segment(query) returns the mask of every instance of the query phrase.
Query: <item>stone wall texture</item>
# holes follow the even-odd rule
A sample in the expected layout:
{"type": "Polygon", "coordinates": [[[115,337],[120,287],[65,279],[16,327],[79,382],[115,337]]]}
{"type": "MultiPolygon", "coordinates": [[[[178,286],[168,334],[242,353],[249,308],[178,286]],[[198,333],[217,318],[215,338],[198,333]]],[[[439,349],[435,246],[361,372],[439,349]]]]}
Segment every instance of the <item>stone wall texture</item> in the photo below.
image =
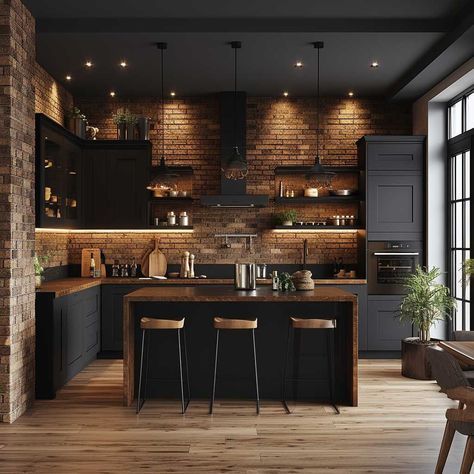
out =
{"type": "Polygon", "coordinates": [[[35,26],[33,18],[19,0],[0,0],[0,115],[0,318],[0,421],[12,422],[28,408],[34,399],[35,311],[35,296],[33,262],[35,232],[34,227],[34,88],[31,80],[35,71],[35,26]]]}
{"type": "MultiPolygon", "coordinates": [[[[355,263],[357,258],[357,241],[355,233],[276,234],[271,232],[272,216],[286,208],[272,202],[269,208],[251,210],[202,208],[197,201],[192,204],[168,206],[156,210],[156,216],[163,218],[168,210],[185,210],[190,213],[195,230],[193,234],[151,234],[112,233],[92,234],[70,233],[66,239],[65,234],[37,234],[37,247],[39,252],[50,252],[53,256],[49,265],[55,265],[59,262],[80,263],[80,249],[86,246],[101,247],[109,264],[118,259],[122,262],[139,259],[156,238],[171,263],[178,263],[182,252],[187,249],[196,254],[198,263],[233,263],[238,260],[251,260],[268,263],[300,263],[302,238],[309,239],[310,252],[309,263],[331,263],[334,257],[342,257],[346,263],[355,263]],[[217,233],[259,233],[251,253],[246,249],[244,239],[232,240],[230,249],[224,248],[222,239],[213,237],[217,233]]],[[[311,165],[316,151],[316,115],[315,100],[306,98],[293,99],[256,97],[249,97],[247,103],[247,143],[246,152],[249,163],[248,192],[275,195],[281,178],[301,194],[304,183],[294,178],[274,176],[274,167],[282,165],[311,165]]],[[[168,164],[193,166],[194,172],[193,180],[185,179],[177,185],[191,192],[195,198],[219,192],[219,104],[216,96],[170,100],[165,104],[165,152],[168,164]]],[[[368,99],[324,98],[322,102],[322,159],[325,164],[336,166],[357,166],[356,140],[365,134],[411,134],[411,109],[409,104],[391,104],[381,100],[368,99]]],[[[160,106],[158,98],[104,99],[78,98],[75,102],[87,116],[90,124],[100,128],[99,138],[114,139],[118,136],[111,116],[119,108],[125,107],[134,113],[150,117],[154,121],[150,136],[155,165],[161,155],[161,133],[160,106]]],[[[357,205],[351,204],[338,205],[325,204],[317,206],[292,205],[301,220],[311,220],[337,215],[357,215],[357,205]]],[[[342,175],[335,187],[355,187],[354,176],[342,175]]]]}

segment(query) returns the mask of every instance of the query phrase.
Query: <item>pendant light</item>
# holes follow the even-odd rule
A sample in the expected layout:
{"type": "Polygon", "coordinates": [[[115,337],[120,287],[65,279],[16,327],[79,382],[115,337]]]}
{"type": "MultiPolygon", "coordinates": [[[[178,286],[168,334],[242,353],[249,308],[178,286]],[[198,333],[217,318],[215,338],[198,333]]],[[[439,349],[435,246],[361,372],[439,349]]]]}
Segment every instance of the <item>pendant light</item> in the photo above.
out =
{"type": "Polygon", "coordinates": [[[247,161],[242,156],[239,151],[239,148],[237,142],[237,50],[241,48],[241,41],[232,41],[230,44],[234,52],[234,126],[234,144],[232,156],[222,169],[222,171],[227,179],[234,180],[240,180],[245,178],[248,173],[248,168],[247,161]]]}
{"type": "Polygon", "coordinates": [[[328,171],[321,163],[320,156],[320,51],[324,46],[324,42],[319,41],[312,44],[317,51],[317,90],[316,99],[317,113],[316,120],[317,130],[316,139],[317,147],[315,161],[314,165],[310,168],[306,174],[306,178],[310,183],[312,187],[327,189],[331,187],[332,181],[336,173],[328,171]]]}
{"type": "Polygon", "coordinates": [[[164,93],[164,52],[167,48],[167,43],[161,42],[156,44],[161,53],[161,121],[162,141],[161,139],[162,151],[159,166],[154,169],[154,175],[151,181],[147,187],[148,190],[168,189],[172,187],[178,175],[171,170],[166,164],[165,159],[165,113],[164,108],[165,104],[164,93]]]}

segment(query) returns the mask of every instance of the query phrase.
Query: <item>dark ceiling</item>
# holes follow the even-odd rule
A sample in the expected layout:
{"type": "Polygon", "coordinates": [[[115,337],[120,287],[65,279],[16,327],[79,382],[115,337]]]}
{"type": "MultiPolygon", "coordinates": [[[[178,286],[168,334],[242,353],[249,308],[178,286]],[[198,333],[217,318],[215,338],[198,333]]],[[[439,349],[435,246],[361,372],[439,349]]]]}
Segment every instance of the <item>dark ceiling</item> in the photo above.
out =
{"type": "Polygon", "coordinates": [[[232,88],[232,51],[226,43],[231,40],[241,40],[239,88],[253,95],[279,95],[287,89],[293,97],[314,94],[315,52],[310,43],[319,40],[326,42],[321,58],[322,94],[327,95],[345,95],[352,89],[358,96],[383,96],[401,99],[414,99],[474,55],[474,2],[467,0],[401,0],[397,1],[363,0],[301,0],[297,2],[282,0],[260,0],[233,2],[218,0],[178,0],[170,1],[142,0],[134,2],[122,0],[78,1],[64,0],[23,0],[37,19],[37,60],[55,77],[64,82],[68,73],[74,78],[66,85],[74,94],[82,96],[107,95],[112,89],[120,96],[153,96],[159,93],[159,54],[154,45],[157,41],[167,41],[169,45],[166,55],[166,91],[174,90],[181,96],[208,94],[232,88]],[[293,65],[296,60],[302,60],[306,66],[297,70],[293,65]],[[84,67],[86,59],[91,59],[95,66],[89,70],[84,67]],[[117,63],[125,58],[129,65],[124,71],[117,63]],[[380,61],[377,69],[369,67],[372,60],[380,61]]]}

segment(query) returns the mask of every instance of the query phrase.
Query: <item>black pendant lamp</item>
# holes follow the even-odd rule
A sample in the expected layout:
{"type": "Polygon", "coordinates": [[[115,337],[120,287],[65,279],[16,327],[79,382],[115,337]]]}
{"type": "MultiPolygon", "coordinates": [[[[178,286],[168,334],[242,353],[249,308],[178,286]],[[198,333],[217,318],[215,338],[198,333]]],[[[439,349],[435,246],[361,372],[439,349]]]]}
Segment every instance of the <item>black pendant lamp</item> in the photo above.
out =
{"type": "Polygon", "coordinates": [[[242,46],[240,41],[232,41],[230,44],[234,52],[234,143],[233,152],[231,157],[222,169],[222,171],[227,179],[234,180],[240,180],[245,178],[248,173],[248,165],[246,160],[242,156],[239,151],[239,148],[237,144],[237,51],[242,46]]]}
{"type": "Polygon", "coordinates": [[[167,189],[172,188],[178,175],[171,170],[166,164],[165,159],[165,125],[164,120],[165,116],[164,107],[165,103],[164,94],[164,52],[167,48],[167,43],[161,42],[156,44],[161,53],[161,124],[162,138],[161,142],[162,146],[162,151],[159,166],[155,168],[153,177],[147,188],[148,190],[167,189]]]}
{"type": "Polygon", "coordinates": [[[320,156],[320,51],[324,46],[324,42],[319,41],[312,44],[317,51],[317,92],[316,96],[317,114],[317,135],[316,133],[317,147],[315,161],[314,165],[310,168],[306,174],[306,178],[310,183],[312,187],[327,189],[331,187],[332,181],[336,173],[328,171],[321,163],[320,156]]]}

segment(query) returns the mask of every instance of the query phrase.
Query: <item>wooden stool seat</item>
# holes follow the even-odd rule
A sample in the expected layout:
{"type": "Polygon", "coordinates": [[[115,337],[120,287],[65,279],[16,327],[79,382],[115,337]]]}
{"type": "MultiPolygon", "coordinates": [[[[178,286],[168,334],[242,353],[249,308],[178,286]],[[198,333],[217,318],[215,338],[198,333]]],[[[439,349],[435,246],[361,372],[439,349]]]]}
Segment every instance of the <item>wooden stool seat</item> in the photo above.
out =
{"type": "Polygon", "coordinates": [[[215,329],[232,329],[230,330],[246,329],[248,330],[257,328],[257,319],[251,320],[234,319],[215,317],[213,323],[215,329]]]}
{"type": "Polygon", "coordinates": [[[140,325],[141,329],[150,330],[178,329],[182,329],[184,326],[185,317],[180,320],[170,320],[142,317],[140,320],[140,325]]]}
{"type": "Polygon", "coordinates": [[[294,317],[290,318],[293,329],[336,329],[336,319],[306,319],[294,317]]]}

